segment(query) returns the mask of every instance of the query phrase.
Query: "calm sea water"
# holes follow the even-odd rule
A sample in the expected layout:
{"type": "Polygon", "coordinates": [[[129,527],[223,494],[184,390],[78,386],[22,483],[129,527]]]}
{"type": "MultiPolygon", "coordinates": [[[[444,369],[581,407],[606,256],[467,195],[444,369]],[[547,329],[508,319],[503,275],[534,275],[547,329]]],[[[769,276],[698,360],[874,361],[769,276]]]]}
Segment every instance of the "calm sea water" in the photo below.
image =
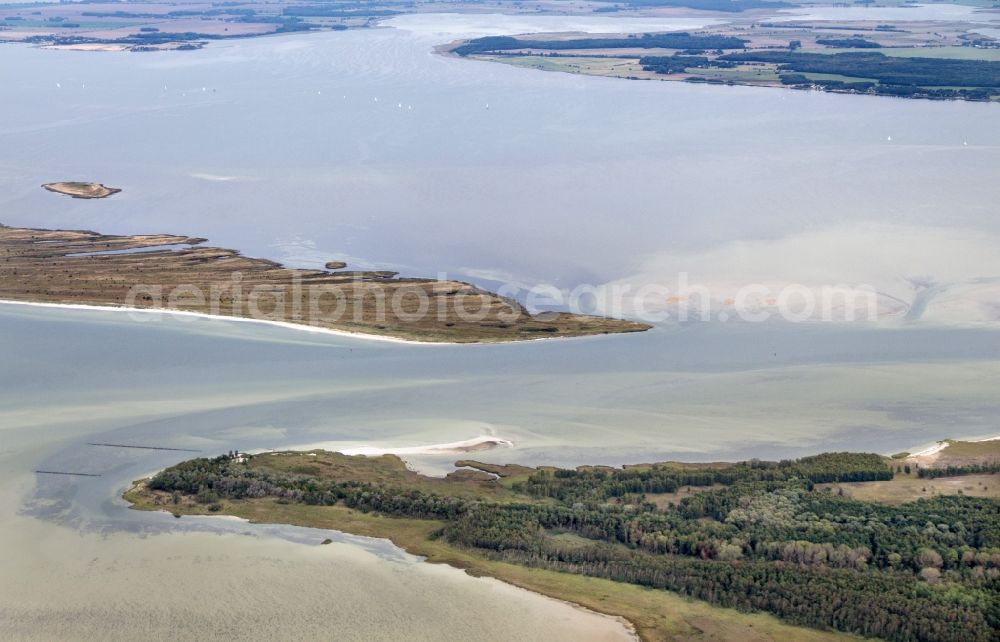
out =
{"type": "MultiPolygon", "coordinates": [[[[201,51],[128,55],[50,51],[18,46],[4,47],[0,81],[6,96],[0,107],[2,219],[6,224],[90,229],[114,233],[168,231],[208,237],[213,243],[297,265],[316,266],[332,258],[430,276],[442,272],[488,284],[500,280],[573,287],[635,276],[663,258],[725,250],[734,241],[747,243],[751,258],[768,251],[767,242],[836,234],[844,226],[878,223],[886,246],[914,250],[903,270],[918,270],[925,251],[903,238],[917,229],[923,240],[949,240],[961,232],[1000,234],[993,206],[1000,196],[994,176],[1000,161],[999,105],[901,100],[739,87],[712,87],[577,77],[446,58],[430,53],[433,44],[484,31],[483,18],[444,19],[436,30],[426,17],[400,19],[404,29],[277,37],[215,44],[201,51]],[[37,187],[45,181],[95,179],[125,190],[107,201],[64,200],[37,187]]],[[[653,20],[650,28],[683,27],[693,22],[653,20]]],[[[510,30],[523,31],[531,20],[517,17],[510,30]]],[[[870,265],[870,279],[881,278],[884,265],[870,265]]],[[[607,30],[614,19],[603,18],[592,29],[607,30]]],[[[581,29],[579,17],[565,26],[581,29]]]]}
{"type": "MultiPolygon", "coordinates": [[[[515,448],[476,455],[492,461],[614,464],[647,460],[793,456],[828,449],[899,450],[945,437],[982,436],[997,432],[1000,344],[997,326],[1000,135],[998,105],[926,102],[746,88],[621,81],[544,73],[435,56],[431,46],[466,34],[530,31],[529,18],[419,17],[398,20],[399,28],[218,43],[198,52],[129,55],[48,51],[18,46],[0,48],[0,221],[12,225],[100,230],[113,233],[173,232],[210,237],[213,243],[308,267],[333,259],[432,276],[441,271],[481,283],[550,283],[560,287],[667,281],[683,271],[715,290],[750,280],[769,284],[867,282],[922,313],[875,324],[665,323],[643,335],[499,346],[401,346],[220,321],[136,321],[120,314],[0,306],[0,545],[19,554],[0,558],[0,637],[121,637],[321,637],[335,623],[338,639],[468,639],[488,629],[496,639],[620,639],[616,623],[452,570],[419,563],[385,543],[340,536],[331,547],[315,547],[329,532],[132,513],[117,498],[129,482],[186,457],[184,453],[100,448],[87,442],[146,444],[217,452],[314,445],[420,446],[491,434],[514,441],[515,448]],[[39,189],[39,183],[73,179],[101,181],[126,190],[104,202],[64,199],[39,189]],[[32,474],[38,468],[101,474],[99,478],[48,477],[32,474]]],[[[576,19],[543,27],[606,30],[613,21],[576,19]]],[[[448,457],[419,457],[413,463],[432,472],[446,468],[448,457]]],[[[692,28],[693,19],[652,22],[649,28],[692,28]]]]}

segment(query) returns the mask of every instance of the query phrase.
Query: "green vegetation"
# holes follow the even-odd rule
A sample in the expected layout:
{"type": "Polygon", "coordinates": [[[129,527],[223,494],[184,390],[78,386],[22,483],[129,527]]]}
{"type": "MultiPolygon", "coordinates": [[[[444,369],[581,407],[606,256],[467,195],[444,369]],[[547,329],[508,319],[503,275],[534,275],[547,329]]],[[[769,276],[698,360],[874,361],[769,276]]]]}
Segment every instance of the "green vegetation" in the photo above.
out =
{"type": "Polygon", "coordinates": [[[714,67],[691,70],[692,74],[695,72],[699,75],[688,79],[692,82],[722,82],[730,84],[770,85],[779,83],[779,77],[772,69],[756,66],[738,65],[732,68],[722,68],[714,67]]]}
{"type": "MultiPolygon", "coordinates": [[[[470,575],[494,577],[512,585],[577,604],[598,612],[622,616],[632,623],[643,640],[654,642],[703,639],[719,642],[736,642],[776,640],[794,640],[798,642],[817,642],[855,640],[853,636],[792,626],[764,613],[744,613],[715,606],[672,593],[620,582],[529,567],[486,558],[475,551],[453,546],[435,534],[445,525],[440,521],[390,517],[371,512],[366,513],[339,506],[320,506],[286,503],[267,498],[258,500],[222,501],[222,513],[236,516],[258,523],[280,523],[335,530],[370,537],[390,539],[398,546],[433,563],[439,563],[466,570],[470,575]]],[[[147,494],[131,491],[125,495],[137,508],[155,510],[166,507],[179,517],[183,514],[210,514],[204,504],[164,505],[150,502],[147,494]]]]}
{"type": "Polygon", "coordinates": [[[885,84],[917,86],[927,86],[1000,87],[1000,63],[980,60],[963,60],[932,58],[894,58],[886,56],[879,52],[847,52],[830,55],[826,54],[780,51],[749,51],[724,55],[723,60],[742,62],[760,62],[778,64],[788,71],[838,74],[848,76],[874,78],[885,84]]]}
{"type": "Polygon", "coordinates": [[[960,495],[986,497],[1000,500],[1000,474],[968,475],[931,479],[921,478],[915,473],[909,472],[904,474],[897,474],[892,481],[859,483],[848,483],[823,485],[835,493],[843,493],[857,500],[897,505],[941,495],[960,495]]]}
{"type": "MultiPolygon", "coordinates": [[[[996,100],[1000,95],[1000,49],[966,47],[887,47],[858,36],[816,39],[816,44],[842,49],[802,52],[802,40],[790,40],[787,48],[762,48],[740,36],[723,33],[646,33],[624,37],[538,38],[500,36],[473,39],[450,49],[454,54],[544,70],[639,79],[659,78],[697,82],[774,86],[928,99],[996,100]],[[648,49],[673,50],[672,56],[652,51],[646,56],[636,51],[648,49]]],[[[893,31],[887,26],[878,27],[883,31],[893,31]]]]}
{"type": "Polygon", "coordinates": [[[879,52],[891,57],[915,57],[934,58],[1000,61],[1000,48],[984,49],[965,46],[945,46],[943,47],[914,47],[884,48],[879,52]]]}
{"type": "Polygon", "coordinates": [[[943,477],[950,477],[966,475],[1000,473],[1000,462],[959,465],[947,465],[942,467],[928,468],[921,468],[916,471],[919,478],[932,479],[943,477]]]}
{"type": "Polygon", "coordinates": [[[937,98],[963,98],[987,101],[991,95],[1000,93],[1000,61],[907,57],[888,57],[879,52],[846,52],[834,54],[810,53],[787,51],[745,51],[721,56],[720,60],[734,62],[752,62],[776,64],[779,71],[796,72],[783,75],[784,84],[801,84],[814,83],[829,88],[841,87],[843,81],[803,80],[805,73],[833,74],[860,79],[873,79],[879,83],[866,88],[880,94],[937,98]]]}
{"type": "Polygon", "coordinates": [[[709,49],[741,49],[747,42],[737,37],[710,35],[692,35],[681,31],[662,34],[645,34],[623,38],[579,38],[560,40],[536,40],[522,39],[506,36],[491,36],[474,39],[454,48],[452,52],[462,56],[474,54],[532,49],[539,50],[619,49],[626,48],[709,49]]]}
{"type": "Polygon", "coordinates": [[[830,90],[834,89],[861,92],[875,91],[876,82],[845,77],[832,74],[779,74],[781,84],[799,87],[810,87],[815,86],[830,90]]]}
{"type": "Polygon", "coordinates": [[[530,55],[525,56],[508,54],[495,56],[483,55],[475,57],[479,60],[504,63],[513,66],[539,70],[600,76],[632,78],[636,72],[641,72],[641,67],[637,65],[635,59],[627,59],[596,56],[530,55]]]}
{"type": "Polygon", "coordinates": [[[944,440],[947,446],[937,454],[934,463],[938,465],[959,465],[994,462],[1000,462],[1000,439],[992,439],[984,441],[959,441],[958,440],[944,440]]]}
{"type": "Polygon", "coordinates": [[[198,513],[219,511],[265,521],[282,521],[387,536],[414,552],[430,550],[434,559],[470,568],[604,611],[628,615],[646,639],[665,639],[663,627],[628,601],[638,586],[664,597],[671,591],[719,606],[774,614],[792,624],[895,640],[993,640],[1000,630],[1000,501],[964,495],[923,499],[896,506],[859,500],[818,484],[892,483],[894,461],[874,454],[830,453],[791,461],[701,465],[666,463],[617,468],[584,466],[574,470],[482,465],[471,462],[443,479],[414,474],[396,457],[363,458],[315,451],[189,460],[161,472],[128,497],[143,507],[198,513]],[[597,604],[580,582],[618,592],[614,600],[597,604]],[[652,502],[684,487],[704,489],[673,502],[652,502]],[[543,576],[548,587],[537,588],[543,576]]]}
{"type": "Polygon", "coordinates": [[[816,40],[816,44],[837,48],[854,48],[858,49],[881,48],[881,44],[858,37],[840,39],[830,38],[821,38],[816,40]]]}
{"type": "MultiPolygon", "coordinates": [[[[642,66],[644,71],[651,71],[662,74],[684,73],[688,68],[700,68],[710,66],[709,58],[702,56],[682,55],[676,54],[672,56],[645,56],[641,58],[639,62],[642,66]]],[[[736,66],[735,63],[725,63],[718,65],[711,65],[716,68],[720,68],[727,65],[731,68],[736,66]]]]}

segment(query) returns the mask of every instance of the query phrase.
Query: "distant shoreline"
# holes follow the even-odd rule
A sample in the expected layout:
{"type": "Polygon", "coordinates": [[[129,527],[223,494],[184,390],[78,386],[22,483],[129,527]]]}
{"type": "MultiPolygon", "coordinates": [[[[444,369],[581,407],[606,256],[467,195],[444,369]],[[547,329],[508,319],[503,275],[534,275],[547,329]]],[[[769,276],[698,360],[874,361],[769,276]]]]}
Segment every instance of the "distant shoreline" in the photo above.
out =
{"type": "Polygon", "coordinates": [[[957,100],[994,103],[1000,100],[1000,41],[989,37],[979,40],[970,39],[964,28],[970,23],[958,22],[943,26],[933,22],[906,23],[907,28],[861,21],[766,21],[745,23],[745,19],[689,32],[602,34],[531,33],[519,36],[491,36],[458,40],[434,49],[441,54],[504,64],[521,68],[610,78],[825,91],[831,93],[934,100],[957,100]]]}
{"type": "Polygon", "coordinates": [[[723,80],[701,77],[694,73],[680,73],[663,75],[644,71],[631,71],[629,75],[610,75],[602,66],[618,64],[625,66],[637,67],[638,59],[612,58],[592,64],[596,58],[566,56],[561,59],[527,55],[507,55],[483,54],[460,56],[449,50],[441,53],[446,56],[540,71],[625,80],[671,82],[678,82],[696,85],[721,86],[735,86],[803,91],[817,91],[834,94],[915,100],[958,101],[991,104],[997,104],[997,99],[963,97],[954,95],[936,96],[928,94],[906,95],[896,95],[846,87],[803,82],[796,84],[786,84],[768,81],[754,82],[739,80],[723,80]]]}

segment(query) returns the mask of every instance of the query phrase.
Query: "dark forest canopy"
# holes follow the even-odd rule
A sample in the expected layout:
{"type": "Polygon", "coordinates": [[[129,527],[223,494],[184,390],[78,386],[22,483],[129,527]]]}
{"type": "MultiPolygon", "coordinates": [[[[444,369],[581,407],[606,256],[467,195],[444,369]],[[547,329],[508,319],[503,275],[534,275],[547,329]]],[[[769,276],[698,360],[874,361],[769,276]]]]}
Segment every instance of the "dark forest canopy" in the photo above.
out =
{"type": "Polygon", "coordinates": [[[318,506],[341,505],[359,511],[426,520],[439,525],[436,537],[485,558],[675,591],[715,604],[750,611],[767,611],[796,624],[895,640],[994,641],[1000,633],[1000,501],[969,496],[933,497],[895,506],[857,500],[815,485],[820,483],[892,480],[894,472],[886,459],[876,454],[830,453],[790,461],[705,464],[662,463],[621,468],[585,467],[573,469],[482,466],[502,476],[499,480],[469,473],[439,480],[414,473],[395,457],[364,458],[317,451],[189,460],[157,474],[146,486],[163,497],[190,497],[217,512],[221,501],[263,500],[318,506]]]}
{"type": "Polygon", "coordinates": [[[839,48],[881,48],[881,44],[854,36],[853,38],[844,38],[840,39],[832,38],[821,38],[816,40],[816,43],[825,46],[839,48]]]}
{"type": "Polygon", "coordinates": [[[695,49],[742,49],[747,42],[742,39],[728,36],[712,35],[693,35],[683,32],[660,34],[643,34],[639,36],[623,38],[578,38],[563,40],[537,40],[521,39],[508,36],[490,36],[471,40],[451,50],[461,56],[480,53],[529,49],[545,50],[644,48],[695,49]]]}
{"type": "Polygon", "coordinates": [[[692,69],[710,67],[718,69],[735,67],[738,63],[716,60],[712,60],[705,56],[675,54],[671,56],[644,56],[640,58],[639,63],[645,71],[650,71],[661,74],[670,74],[685,73],[692,69]]]}
{"type": "Polygon", "coordinates": [[[919,478],[934,479],[944,477],[951,477],[964,475],[1000,473],[1000,462],[986,462],[977,464],[951,465],[935,468],[919,468],[917,472],[919,478]]]}
{"type": "Polygon", "coordinates": [[[934,58],[900,57],[890,57],[878,52],[846,52],[834,54],[827,54],[781,51],[745,51],[724,55],[720,59],[738,62],[760,62],[778,64],[780,69],[802,73],[822,73],[874,79],[888,85],[931,87],[967,87],[1000,88],[1000,61],[969,60],[934,58]]]}

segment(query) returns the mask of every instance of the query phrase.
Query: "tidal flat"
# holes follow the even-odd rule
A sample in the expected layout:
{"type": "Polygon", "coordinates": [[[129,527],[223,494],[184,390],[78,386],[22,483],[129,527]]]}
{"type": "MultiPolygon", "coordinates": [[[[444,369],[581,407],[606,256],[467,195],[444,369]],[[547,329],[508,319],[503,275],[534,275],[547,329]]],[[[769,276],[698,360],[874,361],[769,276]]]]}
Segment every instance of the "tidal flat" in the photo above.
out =
{"type": "Polygon", "coordinates": [[[109,236],[93,232],[12,228],[0,225],[0,300],[55,305],[125,308],[134,312],[144,309],[214,316],[227,316],[293,326],[415,341],[462,343],[497,342],[647,331],[651,325],[625,320],[558,312],[535,316],[517,302],[459,281],[400,278],[392,271],[289,270],[272,261],[245,257],[235,250],[202,246],[204,239],[172,235],[109,236]]]}

